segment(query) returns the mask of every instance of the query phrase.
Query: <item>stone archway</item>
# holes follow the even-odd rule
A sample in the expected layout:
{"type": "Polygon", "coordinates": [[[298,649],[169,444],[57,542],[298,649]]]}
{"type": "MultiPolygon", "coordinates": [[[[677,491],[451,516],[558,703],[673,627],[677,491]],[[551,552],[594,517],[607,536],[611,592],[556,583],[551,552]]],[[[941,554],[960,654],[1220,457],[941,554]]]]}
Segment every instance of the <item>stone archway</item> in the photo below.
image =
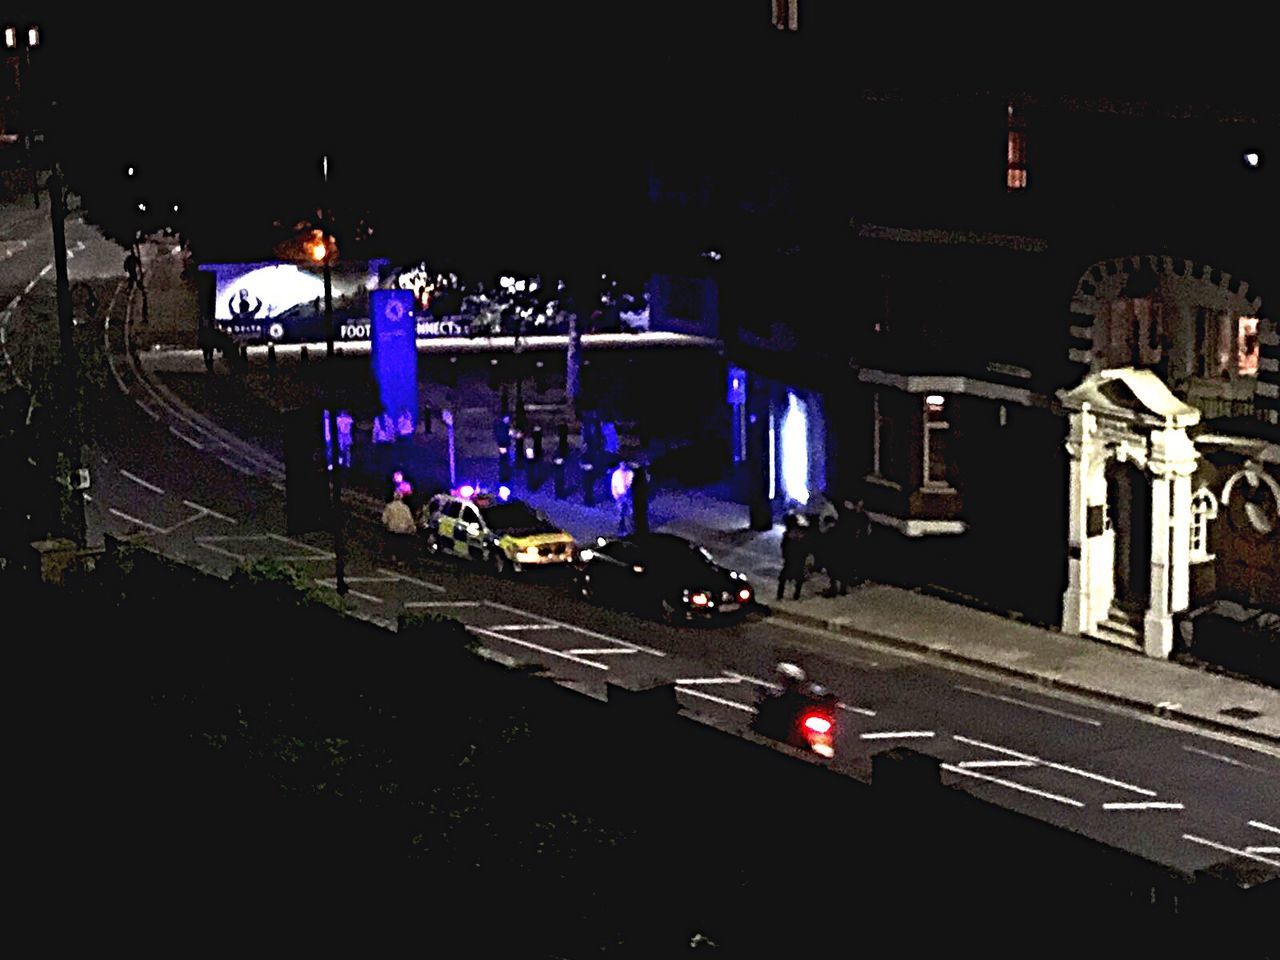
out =
{"type": "Polygon", "coordinates": [[[1121,642],[1128,636],[1150,656],[1167,658],[1172,651],[1173,614],[1188,607],[1191,518],[1191,480],[1199,454],[1185,431],[1200,421],[1200,411],[1178,400],[1153,372],[1126,367],[1091,373],[1078,387],[1058,394],[1070,418],[1067,448],[1070,454],[1068,584],[1064,594],[1063,631],[1121,642]],[[1117,608],[1134,612],[1133,624],[1115,614],[1117,608]],[[1137,581],[1146,573],[1145,591],[1137,581]]]}

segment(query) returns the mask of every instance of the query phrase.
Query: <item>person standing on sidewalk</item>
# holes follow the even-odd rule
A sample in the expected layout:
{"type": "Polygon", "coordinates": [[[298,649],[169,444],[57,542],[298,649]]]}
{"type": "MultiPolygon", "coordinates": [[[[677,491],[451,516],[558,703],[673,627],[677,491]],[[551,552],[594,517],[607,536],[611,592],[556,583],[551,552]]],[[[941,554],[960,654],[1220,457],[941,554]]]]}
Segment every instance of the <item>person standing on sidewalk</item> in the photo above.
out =
{"type": "Polygon", "coordinates": [[[824,547],[829,584],[822,596],[827,597],[847,595],[850,584],[857,579],[858,552],[861,546],[860,530],[866,518],[859,505],[845,499],[840,505],[838,517],[829,531],[823,535],[824,547]]]}
{"type": "Polygon", "coordinates": [[[788,513],[784,519],[784,532],[781,543],[782,559],[782,566],[778,581],[777,599],[782,600],[785,592],[787,581],[795,581],[793,599],[800,600],[802,584],[805,578],[805,565],[808,557],[807,536],[796,513],[788,513]]]}
{"type": "Polygon", "coordinates": [[[621,461],[611,475],[611,492],[618,508],[618,536],[626,536],[632,521],[632,484],[634,480],[634,472],[627,461],[621,461]]]}

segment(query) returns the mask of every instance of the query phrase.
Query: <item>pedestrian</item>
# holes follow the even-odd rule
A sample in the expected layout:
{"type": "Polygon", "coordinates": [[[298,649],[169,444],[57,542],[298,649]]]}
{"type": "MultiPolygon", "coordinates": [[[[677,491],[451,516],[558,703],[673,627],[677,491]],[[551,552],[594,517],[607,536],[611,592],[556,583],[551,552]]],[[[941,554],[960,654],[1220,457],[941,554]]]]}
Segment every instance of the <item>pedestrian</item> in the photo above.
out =
{"type": "Polygon", "coordinates": [[[139,284],[138,277],[138,259],[134,252],[131,250],[124,259],[124,268],[128,278],[130,291],[139,284]]]}
{"type": "Polygon", "coordinates": [[[782,600],[785,592],[787,581],[795,581],[793,599],[800,600],[801,589],[805,576],[805,567],[808,556],[807,536],[798,516],[793,512],[787,514],[784,519],[784,532],[781,543],[782,565],[778,580],[777,599],[782,600]]]}
{"type": "Polygon", "coordinates": [[[630,464],[626,461],[621,461],[611,475],[611,492],[618,509],[618,536],[626,536],[632,520],[632,486],[634,479],[634,472],[630,464]]]}
{"type": "Polygon", "coordinates": [[[401,559],[408,559],[412,557],[412,549],[416,544],[416,521],[402,491],[397,489],[385,507],[382,516],[383,525],[388,537],[388,542],[392,556],[401,559]]]}
{"type": "Polygon", "coordinates": [[[850,549],[849,560],[849,576],[856,584],[866,581],[871,532],[871,525],[863,498],[852,502],[846,501],[846,505],[850,507],[850,521],[852,528],[849,534],[850,549]]]}

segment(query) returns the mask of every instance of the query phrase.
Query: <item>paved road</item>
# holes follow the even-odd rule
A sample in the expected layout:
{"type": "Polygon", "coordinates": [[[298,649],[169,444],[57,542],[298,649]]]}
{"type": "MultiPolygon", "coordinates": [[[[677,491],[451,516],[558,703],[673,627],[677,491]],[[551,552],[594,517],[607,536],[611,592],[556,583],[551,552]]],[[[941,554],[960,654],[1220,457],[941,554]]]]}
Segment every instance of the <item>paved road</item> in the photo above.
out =
{"type": "MultiPolygon", "coordinates": [[[[840,697],[843,705],[836,768],[865,779],[873,753],[907,744],[942,759],[944,781],[996,803],[1186,871],[1203,868],[1237,855],[1280,870],[1280,749],[952,665],[755,614],[741,622],[712,629],[671,627],[598,608],[579,599],[567,577],[548,575],[526,582],[499,581],[458,561],[425,558],[403,565],[382,555],[377,527],[355,517],[350,527],[349,603],[358,614],[390,623],[404,610],[432,610],[461,618],[496,655],[543,665],[552,677],[589,695],[602,696],[606,681],[633,687],[675,681],[683,708],[706,721],[744,733],[777,658],[798,657],[840,697]]],[[[250,558],[275,557],[302,568],[320,589],[333,589],[334,559],[328,535],[285,536],[281,465],[173,402],[171,395],[142,378],[124,349],[126,298],[120,297],[102,331],[113,349],[114,397],[103,414],[108,427],[95,455],[90,537],[108,532],[152,544],[169,555],[225,575],[250,558]]],[[[26,296],[52,295],[52,281],[37,242],[0,263],[0,292],[37,280],[26,296]]],[[[116,248],[84,236],[85,250],[73,261],[72,272],[120,260],[116,248]]]]}

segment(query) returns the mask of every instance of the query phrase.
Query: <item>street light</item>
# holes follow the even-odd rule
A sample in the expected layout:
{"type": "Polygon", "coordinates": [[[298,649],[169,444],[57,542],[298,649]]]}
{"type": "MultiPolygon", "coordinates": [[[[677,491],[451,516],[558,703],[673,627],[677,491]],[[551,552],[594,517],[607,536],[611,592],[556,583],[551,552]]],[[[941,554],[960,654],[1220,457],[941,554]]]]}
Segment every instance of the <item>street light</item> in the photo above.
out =
{"type": "Polygon", "coordinates": [[[38,177],[32,157],[32,138],[29,120],[30,111],[26,110],[22,94],[22,66],[30,67],[30,52],[41,45],[41,29],[35,25],[28,26],[24,34],[14,25],[6,25],[4,29],[5,50],[15,54],[15,64],[14,69],[16,98],[23,108],[21,114],[24,148],[31,180],[31,188],[35,206],[39,208],[39,190],[38,177]]]}
{"type": "Polygon", "coordinates": [[[312,260],[323,263],[326,341],[326,374],[329,381],[328,398],[328,433],[334,446],[331,461],[333,532],[335,551],[335,588],[340,597],[348,592],[345,576],[345,554],[342,517],[341,480],[341,463],[336,451],[338,440],[337,411],[337,384],[332,306],[331,263],[335,250],[331,233],[328,188],[328,158],[325,154],[322,159],[323,198],[320,229],[314,232],[307,248],[312,260]]]}

